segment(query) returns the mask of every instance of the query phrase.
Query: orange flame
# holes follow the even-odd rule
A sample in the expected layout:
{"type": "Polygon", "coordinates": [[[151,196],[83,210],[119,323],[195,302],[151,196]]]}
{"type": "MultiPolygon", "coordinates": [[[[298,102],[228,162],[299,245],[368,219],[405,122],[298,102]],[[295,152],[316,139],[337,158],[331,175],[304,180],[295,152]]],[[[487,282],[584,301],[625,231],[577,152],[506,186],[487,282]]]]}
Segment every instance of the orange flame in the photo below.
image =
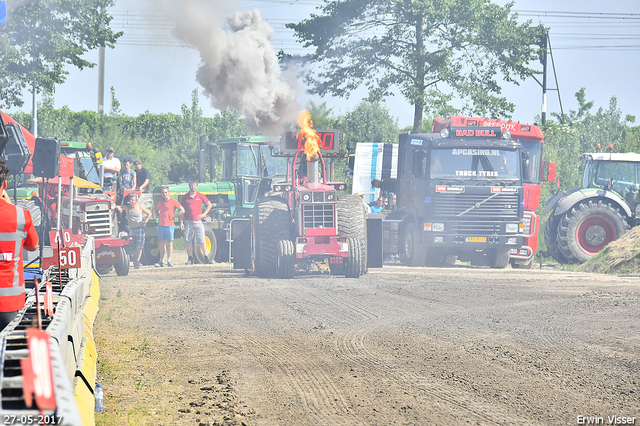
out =
{"type": "Polygon", "coordinates": [[[298,119],[298,123],[301,128],[300,134],[301,132],[306,139],[304,147],[304,151],[307,156],[307,160],[310,161],[319,151],[319,144],[320,138],[312,127],[313,125],[310,114],[307,110],[301,111],[298,119]]]}

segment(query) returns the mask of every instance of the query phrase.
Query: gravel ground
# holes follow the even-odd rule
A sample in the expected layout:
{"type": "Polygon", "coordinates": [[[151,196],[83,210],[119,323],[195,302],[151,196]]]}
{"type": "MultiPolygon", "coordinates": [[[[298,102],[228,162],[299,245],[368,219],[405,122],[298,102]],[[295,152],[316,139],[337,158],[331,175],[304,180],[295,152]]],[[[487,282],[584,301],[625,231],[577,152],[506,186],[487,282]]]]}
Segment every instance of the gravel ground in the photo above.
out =
{"type": "Polygon", "coordinates": [[[460,266],[453,268],[412,268],[388,265],[356,280],[320,274],[298,276],[292,280],[260,279],[228,270],[225,264],[184,266],[184,253],[176,253],[176,267],[132,269],[129,277],[103,276],[101,306],[95,331],[98,348],[98,374],[105,390],[106,413],[97,415],[97,424],[266,425],[580,425],[580,416],[601,418],[609,425],[607,416],[634,417],[640,425],[640,282],[636,276],[620,277],[546,270],[495,270],[460,266]]]}

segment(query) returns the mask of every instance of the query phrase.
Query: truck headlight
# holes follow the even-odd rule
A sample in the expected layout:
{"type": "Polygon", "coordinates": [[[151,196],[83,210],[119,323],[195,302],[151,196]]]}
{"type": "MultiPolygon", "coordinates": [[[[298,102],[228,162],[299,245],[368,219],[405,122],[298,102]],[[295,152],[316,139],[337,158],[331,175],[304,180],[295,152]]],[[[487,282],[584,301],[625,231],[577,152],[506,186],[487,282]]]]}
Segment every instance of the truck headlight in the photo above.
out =
{"type": "Polygon", "coordinates": [[[522,227],[522,232],[526,234],[530,234],[531,228],[531,220],[529,217],[525,217],[523,220],[522,227]]]}
{"type": "Polygon", "coordinates": [[[443,232],[444,230],[444,223],[433,223],[432,226],[432,231],[439,232],[443,232]]]}
{"type": "Polygon", "coordinates": [[[305,201],[309,201],[311,199],[311,195],[309,193],[305,193],[302,197],[302,200],[305,201]]]}
{"type": "Polygon", "coordinates": [[[507,238],[507,244],[512,245],[517,244],[517,237],[511,237],[507,238]]]}
{"type": "Polygon", "coordinates": [[[507,224],[506,225],[506,233],[517,233],[519,228],[519,224],[509,223],[507,224]]]}

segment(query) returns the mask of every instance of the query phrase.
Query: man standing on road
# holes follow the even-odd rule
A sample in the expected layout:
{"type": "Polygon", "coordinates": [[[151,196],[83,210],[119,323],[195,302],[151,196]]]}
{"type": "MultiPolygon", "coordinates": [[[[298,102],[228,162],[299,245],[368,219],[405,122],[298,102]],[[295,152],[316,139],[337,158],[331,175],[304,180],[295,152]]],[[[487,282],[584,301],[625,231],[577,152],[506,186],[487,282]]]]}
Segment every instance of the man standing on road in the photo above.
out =
{"type": "Polygon", "coordinates": [[[168,187],[162,185],[161,192],[162,199],[158,203],[157,209],[159,213],[158,236],[158,240],[160,256],[159,262],[155,264],[156,268],[165,266],[164,262],[165,246],[167,255],[167,262],[166,266],[171,267],[173,266],[171,259],[172,253],[172,242],[174,238],[175,216],[182,217],[186,211],[181,204],[176,200],[171,198],[168,187]],[[176,214],[176,209],[179,212],[176,214]]]}
{"type": "Polygon", "coordinates": [[[202,194],[196,191],[198,184],[196,180],[190,180],[189,185],[190,191],[182,197],[181,203],[185,210],[184,223],[181,218],[180,228],[184,231],[184,238],[186,243],[188,256],[187,265],[192,265],[194,262],[194,254],[191,242],[194,241],[198,246],[204,257],[205,263],[211,263],[211,260],[203,254],[207,253],[205,242],[204,226],[201,220],[206,217],[212,206],[211,202],[202,194]],[[202,212],[202,203],[206,204],[206,210],[202,212]]]}
{"type": "Polygon", "coordinates": [[[120,172],[121,168],[121,164],[119,159],[114,156],[114,148],[110,146],[107,150],[107,155],[106,159],[104,159],[102,164],[104,169],[104,176],[103,188],[108,191],[112,191],[115,180],[116,175],[120,172]]]}
{"type": "Polygon", "coordinates": [[[136,181],[138,189],[144,193],[149,192],[150,177],[151,177],[149,170],[143,167],[141,159],[136,159],[134,162],[136,177],[136,181]]]}
{"type": "MultiPolygon", "coordinates": [[[[33,224],[29,211],[13,205],[4,199],[0,199],[0,332],[17,316],[18,311],[25,307],[25,292],[22,248],[34,252],[38,246],[38,236],[33,224]]],[[[6,180],[9,170],[4,162],[0,160],[0,186],[2,194],[6,190],[7,184],[6,180]]]]}
{"type": "Polygon", "coordinates": [[[140,260],[145,241],[145,227],[151,217],[151,212],[147,209],[138,203],[138,196],[135,192],[128,195],[128,204],[127,202],[122,206],[116,206],[116,209],[120,212],[125,212],[128,223],[133,244],[136,250],[133,260],[135,270],[136,269],[140,269],[140,260]]]}

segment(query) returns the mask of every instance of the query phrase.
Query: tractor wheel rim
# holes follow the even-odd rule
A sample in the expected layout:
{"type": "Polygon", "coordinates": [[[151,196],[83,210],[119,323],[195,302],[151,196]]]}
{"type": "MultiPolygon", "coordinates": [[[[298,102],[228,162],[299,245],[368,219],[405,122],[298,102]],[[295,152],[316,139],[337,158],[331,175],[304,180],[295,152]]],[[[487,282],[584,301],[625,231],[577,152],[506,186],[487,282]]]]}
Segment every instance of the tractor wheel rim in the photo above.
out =
{"type": "Polygon", "coordinates": [[[153,237],[149,240],[150,244],[150,248],[151,247],[149,251],[152,256],[156,256],[159,255],[160,250],[157,238],[153,237]]]}
{"type": "Polygon", "coordinates": [[[588,254],[593,255],[597,253],[609,243],[617,238],[617,232],[614,224],[606,217],[598,215],[594,215],[587,218],[580,223],[576,231],[576,240],[581,250],[588,254]]]}

